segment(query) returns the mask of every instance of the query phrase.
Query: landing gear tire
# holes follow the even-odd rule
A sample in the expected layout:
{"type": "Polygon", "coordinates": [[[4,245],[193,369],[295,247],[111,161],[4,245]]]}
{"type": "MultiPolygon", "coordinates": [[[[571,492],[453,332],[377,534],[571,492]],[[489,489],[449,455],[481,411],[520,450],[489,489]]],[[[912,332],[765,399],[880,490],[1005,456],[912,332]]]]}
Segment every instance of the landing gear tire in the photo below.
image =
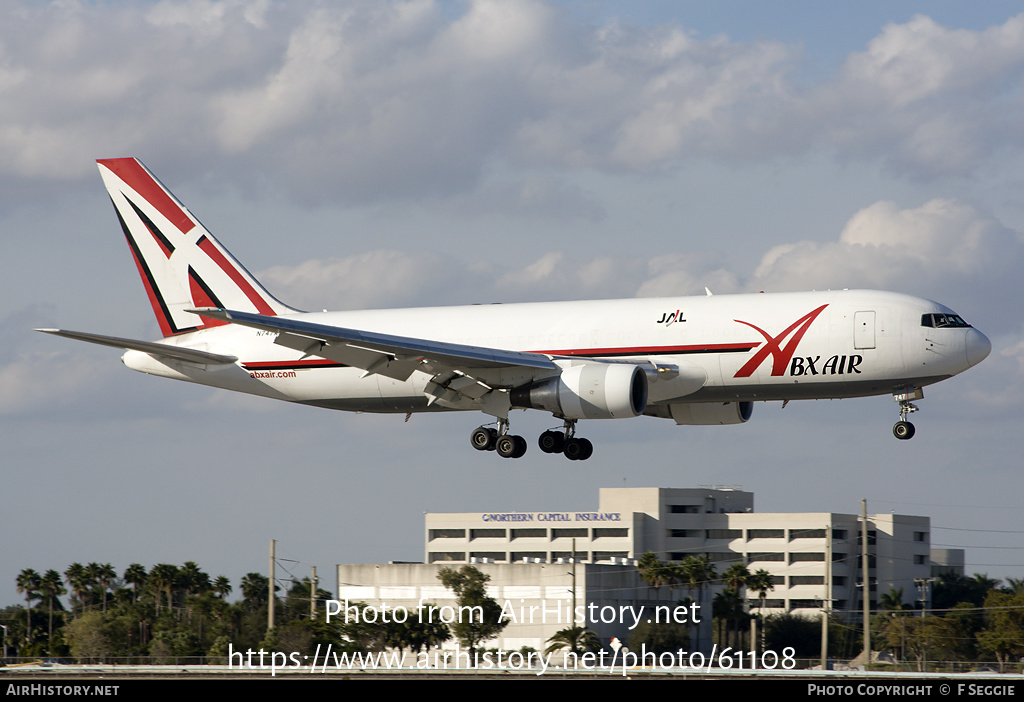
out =
{"type": "Polygon", "coordinates": [[[564,449],[563,451],[567,459],[572,460],[586,460],[592,456],[593,452],[593,445],[589,440],[582,438],[572,438],[565,441],[564,449]]]}
{"type": "Polygon", "coordinates": [[[479,427],[471,433],[471,443],[474,448],[481,451],[490,450],[495,450],[495,446],[497,437],[497,432],[494,428],[479,427]]]}
{"type": "Polygon", "coordinates": [[[565,438],[564,433],[552,430],[548,430],[541,434],[538,441],[540,449],[546,453],[561,453],[565,445],[565,438]]]}
{"type": "Polygon", "coordinates": [[[520,436],[510,435],[506,434],[498,437],[495,443],[495,449],[499,455],[505,458],[520,458],[526,453],[527,447],[527,441],[520,436]]]}
{"type": "Polygon", "coordinates": [[[895,423],[893,427],[893,433],[896,438],[902,440],[909,440],[915,435],[915,428],[913,424],[902,420],[895,423]]]}

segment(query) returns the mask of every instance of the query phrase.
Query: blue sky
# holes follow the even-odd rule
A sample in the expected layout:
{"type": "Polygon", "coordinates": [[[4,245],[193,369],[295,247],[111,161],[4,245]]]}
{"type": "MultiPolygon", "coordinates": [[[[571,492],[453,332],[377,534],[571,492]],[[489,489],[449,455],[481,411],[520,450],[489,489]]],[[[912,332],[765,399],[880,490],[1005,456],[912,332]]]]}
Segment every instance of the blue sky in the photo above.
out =
{"type": "MultiPolygon", "coordinates": [[[[270,537],[303,577],[315,563],[323,578],[333,563],[420,559],[424,511],[592,509],[600,486],[740,485],[755,492],[758,511],[856,511],[863,496],[872,511],[931,515],[934,544],[967,548],[968,571],[1020,578],[1024,566],[1020,464],[1024,345],[1020,268],[1024,251],[1023,95],[1024,19],[1015,3],[436,3],[192,2],[7,3],[0,14],[0,335],[0,441],[4,447],[3,533],[0,592],[16,603],[14,580],[21,568],[64,570],[72,561],[152,564],[194,560],[213,575],[264,571],[270,537]],[[913,442],[896,442],[888,432],[897,412],[891,398],[759,405],[747,426],[677,428],[654,420],[591,423],[584,432],[598,447],[592,460],[577,465],[532,451],[514,464],[473,452],[467,439],[479,416],[352,416],[231,395],[133,374],[112,351],[33,334],[32,327],[62,327],[144,339],[159,333],[93,161],[137,155],[274,294],[297,307],[346,309],[504,301],[655,296],[847,287],[877,287],[933,298],[957,310],[994,340],[991,358],[967,374],[926,390],[913,442]]],[[[551,419],[534,412],[515,419],[522,434],[533,438],[551,419]]]]}

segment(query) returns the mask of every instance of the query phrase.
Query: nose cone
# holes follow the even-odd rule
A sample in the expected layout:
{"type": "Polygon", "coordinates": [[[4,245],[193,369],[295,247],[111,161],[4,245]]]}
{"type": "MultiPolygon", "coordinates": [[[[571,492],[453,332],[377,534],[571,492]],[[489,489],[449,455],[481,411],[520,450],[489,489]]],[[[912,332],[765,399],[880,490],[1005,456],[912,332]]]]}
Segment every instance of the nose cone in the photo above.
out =
{"type": "Polygon", "coordinates": [[[966,341],[966,353],[967,361],[969,366],[974,366],[978,364],[990,354],[992,347],[990,340],[982,333],[974,328],[970,328],[967,332],[966,341]]]}

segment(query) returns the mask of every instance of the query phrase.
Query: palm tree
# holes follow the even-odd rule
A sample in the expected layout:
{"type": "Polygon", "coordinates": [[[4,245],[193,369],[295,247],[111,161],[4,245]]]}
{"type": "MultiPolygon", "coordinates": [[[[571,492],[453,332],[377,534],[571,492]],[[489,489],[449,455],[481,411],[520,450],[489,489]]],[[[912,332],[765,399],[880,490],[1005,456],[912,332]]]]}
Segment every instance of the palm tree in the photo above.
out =
{"type": "Polygon", "coordinates": [[[40,581],[39,586],[39,590],[42,598],[48,602],[49,616],[48,641],[52,643],[53,606],[55,598],[67,593],[66,587],[64,588],[61,574],[55,570],[52,569],[45,572],[40,581]]]}
{"type": "Polygon", "coordinates": [[[656,590],[663,585],[674,583],[674,570],[672,566],[659,560],[657,556],[654,552],[648,551],[641,555],[638,561],[637,569],[641,580],[648,584],[648,586],[656,590]]]}
{"type": "Polygon", "coordinates": [[[690,556],[675,566],[678,580],[687,586],[692,602],[694,590],[700,593],[704,587],[717,577],[717,571],[707,554],[699,556],[690,556]]]}
{"type": "MultiPolygon", "coordinates": [[[[85,597],[91,586],[89,573],[85,567],[76,562],[70,565],[64,572],[65,579],[72,594],[73,598],[79,602],[81,606],[81,613],[84,614],[85,606],[85,597]]],[[[72,605],[72,614],[75,608],[72,605]]]]}
{"type": "Polygon", "coordinates": [[[745,617],[745,604],[746,600],[743,596],[743,588],[747,586],[751,579],[752,575],[747,566],[741,562],[735,562],[728,567],[723,576],[723,580],[726,584],[736,595],[738,610],[732,618],[738,646],[740,635],[739,629],[740,623],[745,617]]]}
{"type": "Polygon", "coordinates": [[[574,655],[584,652],[598,652],[601,648],[601,642],[594,632],[583,627],[575,626],[558,631],[548,639],[548,645],[544,652],[548,654],[567,647],[574,655]]]}
{"type": "Polygon", "coordinates": [[[209,575],[202,571],[195,562],[187,561],[183,565],[179,571],[177,582],[186,591],[186,596],[201,593],[211,587],[209,575]]]}
{"type": "Polygon", "coordinates": [[[229,595],[233,589],[228,578],[225,576],[218,576],[213,583],[213,590],[223,599],[229,595]]]}
{"type": "Polygon", "coordinates": [[[748,579],[747,588],[758,592],[759,598],[759,615],[764,606],[768,591],[774,590],[774,579],[770,572],[764,569],[757,569],[748,579]]]}
{"type": "Polygon", "coordinates": [[[241,591],[245,602],[249,608],[254,610],[265,604],[269,601],[269,579],[261,574],[253,572],[245,575],[241,582],[241,591]]]}
{"type": "Polygon", "coordinates": [[[169,610],[173,609],[173,604],[172,589],[176,582],[178,575],[178,570],[177,566],[170,564],[158,564],[151,569],[148,578],[149,586],[153,589],[156,599],[157,614],[159,613],[160,605],[160,597],[164,592],[167,596],[167,602],[169,610]]]}
{"type": "Polygon", "coordinates": [[[26,632],[26,644],[31,643],[31,601],[39,597],[38,592],[41,580],[39,574],[32,569],[24,569],[17,577],[16,584],[18,593],[24,593],[26,600],[27,625],[26,632]]]}
{"type": "Polygon", "coordinates": [[[138,587],[146,584],[147,574],[145,568],[141,564],[133,563],[125,570],[123,577],[124,581],[133,586],[133,602],[137,601],[138,597],[138,587]]]}
{"type": "Polygon", "coordinates": [[[103,613],[106,614],[107,594],[117,576],[116,572],[111,564],[103,564],[89,563],[88,569],[95,579],[95,582],[101,587],[103,598],[103,613]]]}

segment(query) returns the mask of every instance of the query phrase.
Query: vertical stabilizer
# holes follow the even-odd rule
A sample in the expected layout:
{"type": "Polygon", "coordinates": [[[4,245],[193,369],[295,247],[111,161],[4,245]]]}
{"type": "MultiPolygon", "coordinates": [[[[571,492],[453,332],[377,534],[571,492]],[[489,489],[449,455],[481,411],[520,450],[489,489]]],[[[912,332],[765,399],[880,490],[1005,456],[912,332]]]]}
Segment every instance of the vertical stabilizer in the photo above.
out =
{"type": "Polygon", "coordinates": [[[165,337],[225,324],[218,320],[201,318],[184,310],[192,308],[217,307],[268,315],[286,314],[295,311],[274,298],[245,269],[165,187],[136,158],[98,159],[99,170],[114,206],[162,332],[165,337]]]}

